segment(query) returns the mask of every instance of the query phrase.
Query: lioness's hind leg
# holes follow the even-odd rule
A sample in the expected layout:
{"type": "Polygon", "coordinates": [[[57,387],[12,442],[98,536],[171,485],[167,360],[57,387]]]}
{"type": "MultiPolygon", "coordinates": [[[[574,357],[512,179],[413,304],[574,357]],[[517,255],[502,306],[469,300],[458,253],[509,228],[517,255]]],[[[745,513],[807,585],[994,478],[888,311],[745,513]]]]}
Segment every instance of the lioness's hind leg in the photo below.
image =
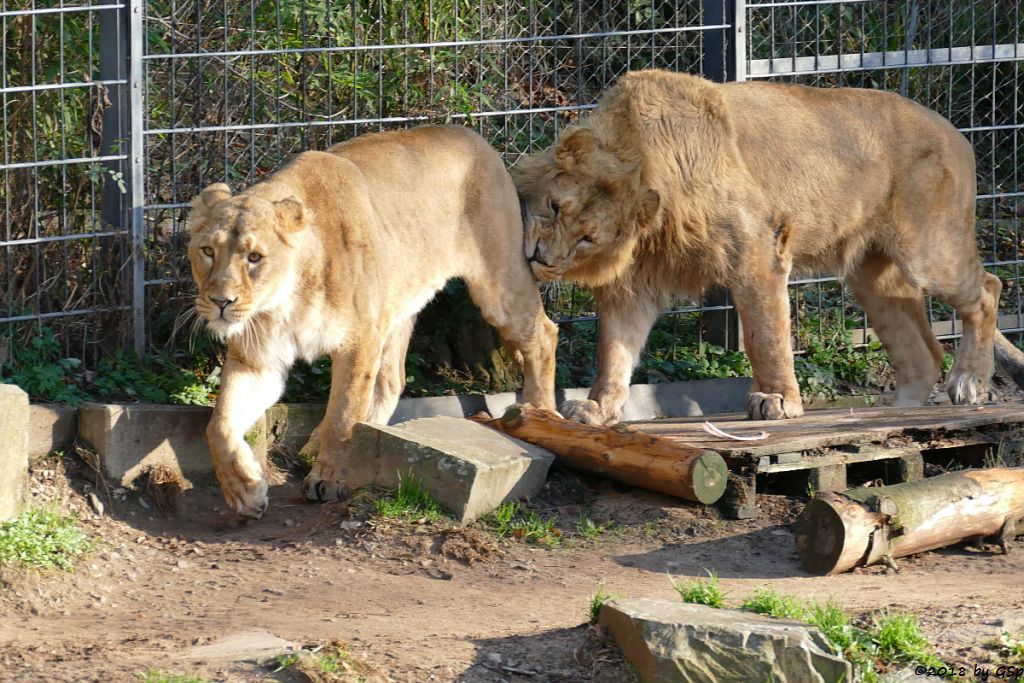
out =
{"type": "Polygon", "coordinates": [[[896,376],[896,389],[892,406],[920,406],[927,400],[938,378],[943,353],[931,330],[924,308],[923,292],[909,282],[896,263],[879,252],[866,255],[859,269],[847,277],[846,281],[864,310],[875,333],[885,347],[896,376]]]}
{"type": "Polygon", "coordinates": [[[998,302],[1001,291],[1001,282],[996,276],[982,271],[978,279],[981,284],[972,291],[964,284],[953,295],[936,293],[953,305],[962,321],[963,332],[959,349],[947,382],[947,393],[954,404],[972,404],[984,402],[988,399],[989,382],[994,370],[994,340],[998,302]]]}
{"type": "Polygon", "coordinates": [[[375,381],[371,406],[367,421],[386,425],[393,414],[405,385],[405,360],[415,321],[415,316],[397,325],[390,334],[385,344],[380,367],[375,381]]]}
{"type": "Polygon", "coordinates": [[[522,360],[524,379],[523,400],[539,408],[555,409],[554,391],[555,363],[558,327],[546,316],[538,289],[525,263],[514,273],[506,273],[505,281],[466,278],[467,289],[486,321],[497,329],[503,342],[510,351],[522,360]]]}

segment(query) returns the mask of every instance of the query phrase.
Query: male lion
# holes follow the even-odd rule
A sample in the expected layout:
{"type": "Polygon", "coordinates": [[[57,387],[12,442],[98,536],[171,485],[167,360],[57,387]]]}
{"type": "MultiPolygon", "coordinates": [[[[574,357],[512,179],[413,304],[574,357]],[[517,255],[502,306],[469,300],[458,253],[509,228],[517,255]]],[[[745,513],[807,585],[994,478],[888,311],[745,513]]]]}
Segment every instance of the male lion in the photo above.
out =
{"type": "Polygon", "coordinates": [[[500,158],[481,137],[462,127],[432,127],[364,136],[323,151],[304,152],[267,179],[234,196],[225,184],[210,185],[191,203],[189,256],[198,291],[196,310],[228,345],[219,398],[206,432],[215,469],[227,502],[241,515],[259,518],[267,507],[267,482],[243,435],[282,392],[289,368],[298,357],[311,361],[328,353],[332,359],[332,385],[326,415],[319,429],[319,455],[302,488],[311,501],[343,498],[350,436],[357,421],[387,422],[405,383],[404,360],[416,314],[451,277],[462,277],[486,320],[496,327],[508,348],[523,360],[525,401],[553,409],[556,327],[545,315],[536,282],[520,252],[524,233],[516,190],[500,158]]]}
{"type": "MultiPolygon", "coordinates": [[[[521,159],[512,174],[529,215],[524,251],[537,277],[549,281],[565,278],[593,288],[600,310],[598,375],[587,400],[563,404],[564,415],[588,423],[610,423],[619,419],[637,356],[660,309],[673,293],[696,297],[711,284],[727,285],[737,306],[754,377],[746,408],[752,419],[794,418],[804,412],[792,358],[787,283],[790,273],[834,273],[850,286],[888,352],[897,378],[895,405],[919,405],[929,397],[944,357],[925,316],[923,296],[927,291],[951,303],[961,318],[964,338],[947,386],[954,404],[984,401],[993,367],[993,336],[997,336],[1001,352],[1013,354],[1013,347],[994,328],[1001,281],[981,268],[975,244],[975,166],[971,145],[948,121],[926,108],[891,93],[857,89],[826,89],[757,82],[719,85],[695,76],[656,71],[628,73],[606,92],[582,126],[566,131],[549,151],[521,159]]],[[[1019,370],[1021,355],[1012,356],[1019,370]]]]}

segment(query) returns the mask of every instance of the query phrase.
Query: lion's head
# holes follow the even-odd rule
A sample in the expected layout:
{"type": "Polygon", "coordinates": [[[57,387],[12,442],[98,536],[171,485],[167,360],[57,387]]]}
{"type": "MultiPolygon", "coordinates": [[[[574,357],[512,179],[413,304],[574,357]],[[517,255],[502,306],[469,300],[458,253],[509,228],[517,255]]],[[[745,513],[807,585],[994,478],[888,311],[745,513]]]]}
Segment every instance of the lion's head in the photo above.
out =
{"type": "Polygon", "coordinates": [[[189,220],[190,240],[188,254],[198,293],[195,304],[197,312],[206,320],[211,331],[226,340],[242,332],[257,313],[279,310],[291,300],[294,287],[297,255],[294,246],[296,235],[307,226],[307,212],[297,199],[272,200],[244,193],[233,197],[227,184],[219,183],[207,188],[193,200],[189,220]]]}
{"type": "Polygon", "coordinates": [[[512,171],[519,194],[525,203],[528,216],[525,228],[525,254],[537,278],[546,282],[564,278],[594,286],[605,284],[616,279],[629,264],[636,241],[657,222],[660,206],[659,194],[642,183],[639,160],[623,160],[610,150],[603,148],[595,134],[587,128],[573,128],[562,136],[549,151],[521,159],[512,171]]]}

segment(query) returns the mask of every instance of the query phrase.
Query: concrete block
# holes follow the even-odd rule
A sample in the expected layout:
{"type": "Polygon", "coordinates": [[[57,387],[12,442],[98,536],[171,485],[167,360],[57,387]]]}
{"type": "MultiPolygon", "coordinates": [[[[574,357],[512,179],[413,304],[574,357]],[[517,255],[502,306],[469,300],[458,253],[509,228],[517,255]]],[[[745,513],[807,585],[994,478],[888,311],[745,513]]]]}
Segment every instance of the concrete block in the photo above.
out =
{"type": "Polygon", "coordinates": [[[326,407],[326,403],[281,403],[273,406],[265,413],[265,418],[268,438],[275,449],[279,449],[289,455],[295,455],[306,443],[312,433],[324,417],[326,407]]]}
{"type": "Polygon", "coordinates": [[[852,666],[842,658],[832,653],[831,645],[817,629],[795,621],[772,618],[736,610],[719,609],[673,601],[640,598],[611,601],[602,607],[598,621],[606,627],[643,682],[692,683],[711,681],[722,683],[746,683],[754,681],[774,681],[778,683],[835,683],[852,680],[852,666]]]}
{"type": "MultiPolygon", "coordinates": [[[[138,477],[157,464],[166,465],[190,482],[214,477],[214,471],[204,432],[213,409],[207,407],[146,404],[113,404],[85,403],[79,408],[78,433],[83,442],[99,454],[106,477],[118,486],[131,486],[138,477]]],[[[265,463],[267,447],[267,433],[265,420],[261,418],[246,437],[258,459],[265,463]]]]}
{"type": "Polygon", "coordinates": [[[447,396],[412,398],[406,398],[400,399],[395,411],[387,424],[394,425],[415,419],[442,416],[461,418],[467,417],[487,409],[483,396],[477,395],[460,395],[458,396],[447,396]]]}
{"type": "Polygon", "coordinates": [[[28,457],[29,407],[27,394],[19,387],[11,384],[0,384],[0,521],[11,519],[25,510],[29,502],[28,471],[29,464],[28,457]]]}
{"type": "Polygon", "coordinates": [[[30,460],[34,461],[55,451],[67,451],[72,447],[77,433],[77,410],[69,406],[52,404],[34,404],[29,407],[28,451],[30,460]]]}
{"type": "Polygon", "coordinates": [[[444,507],[463,523],[471,522],[503,503],[536,495],[545,483],[547,472],[555,457],[551,453],[465,419],[440,416],[435,418],[413,420],[394,427],[361,423],[357,425],[353,435],[350,461],[343,470],[348,485],[353,489],[372,484],[389,487],[397,487],[399,476],[410,474],[444,507]]]}

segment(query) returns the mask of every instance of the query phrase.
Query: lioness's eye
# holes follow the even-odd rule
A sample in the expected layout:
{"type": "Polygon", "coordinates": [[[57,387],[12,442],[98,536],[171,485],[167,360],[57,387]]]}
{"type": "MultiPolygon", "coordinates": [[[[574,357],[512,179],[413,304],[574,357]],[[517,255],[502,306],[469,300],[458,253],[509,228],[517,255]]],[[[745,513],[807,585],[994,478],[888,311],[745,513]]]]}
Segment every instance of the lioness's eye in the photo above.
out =
{"type": "Polygon", "coordinates": [[[559,204],[552,200],[549,203],[549,204],[552,217],[557,218],[559,210],[559,204]]]}
{"type": "Polygon", "coordinates": [[[207,257],[212,258],[214,257],[214,250],[209,247],[205,246],[201,248],[201,252],[207,257]]]}
{"type": "Polygon", "coordinates": [[[262,255],[256,252],[252,252],[248,254],[247,260],[251,263],[257,263],[263,258],[262,255]]]}
{"type": "Polygon", "coordinates": [[[582,242],[589,243],[593,243],[594,240],[593,240],[591,236],[587,235],[583,235],[579,240],[579,242],[584,243],[582,242]]]}

